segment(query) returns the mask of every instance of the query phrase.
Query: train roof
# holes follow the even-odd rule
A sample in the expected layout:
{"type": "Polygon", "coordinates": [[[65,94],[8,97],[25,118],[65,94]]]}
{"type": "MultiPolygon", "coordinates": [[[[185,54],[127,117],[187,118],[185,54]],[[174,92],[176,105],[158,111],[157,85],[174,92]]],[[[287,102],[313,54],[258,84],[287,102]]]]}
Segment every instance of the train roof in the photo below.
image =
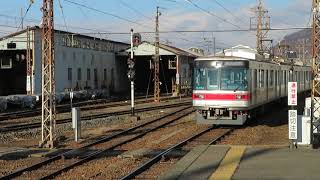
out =
{"type": "Polygon", "coordinates": [[[195,61],[201,61],[216,60],[216,61],[220,60],[229,61],[227,60],[232,61],[238,60],[241,61],[248,61],[253,59],[243,58],[243,57],[227,56],[204,56],[202,57],[196,58],[195,61]]]}
{"type": "MultiPolygon", "coordinates": [[[[259,60],[257,59],[253,59],[241,57],[231,56],[204,56],[202,57],[196,58],[195,61],[228,61],[255,61],[259,62],[275,64],[282,65],[291,65],[293,64],[289,62],[285,62],[277,61],[274,59],[270,60],[264,59],[259,60]]],[[[298,64],[294,64],[294,66],[306,66],[308,65],[298,64]]]]}

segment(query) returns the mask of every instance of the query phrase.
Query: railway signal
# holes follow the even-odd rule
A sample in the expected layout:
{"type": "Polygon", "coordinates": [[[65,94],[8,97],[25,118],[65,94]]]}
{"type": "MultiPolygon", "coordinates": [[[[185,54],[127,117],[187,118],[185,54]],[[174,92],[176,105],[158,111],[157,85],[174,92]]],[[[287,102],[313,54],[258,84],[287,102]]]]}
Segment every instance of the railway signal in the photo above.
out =
{"type": "Polygon", "coordinates": [[[133,50],[134,42],[134,36],[133,29],[131,29],[131,38],[130,36],[131,41],[131,45],[130,58],[129,57],[127,64],[128,62],[128,79],[130,80],[131,90],[131,114],[133,118],[135,114],[134,107],[134,83],[135,71],[134,67],[135,67],[134,57],[133,59],[134,54],[133,50]]]}

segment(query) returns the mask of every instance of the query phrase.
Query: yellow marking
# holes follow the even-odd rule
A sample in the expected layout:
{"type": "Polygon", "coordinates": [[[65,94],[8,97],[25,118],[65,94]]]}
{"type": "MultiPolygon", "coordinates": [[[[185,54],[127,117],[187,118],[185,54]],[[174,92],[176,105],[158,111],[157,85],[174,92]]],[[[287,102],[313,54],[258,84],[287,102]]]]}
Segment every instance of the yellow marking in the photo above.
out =
{"type": "Polygon", "coordinates": [[[246,148],[247,147],[238,146],[236,147],[231,147],[224,158],[221,162],[219,166],[216,170],[210,177],[209,179],[212,180],[230,180],[239,164],[242,156],[246,148]]]}

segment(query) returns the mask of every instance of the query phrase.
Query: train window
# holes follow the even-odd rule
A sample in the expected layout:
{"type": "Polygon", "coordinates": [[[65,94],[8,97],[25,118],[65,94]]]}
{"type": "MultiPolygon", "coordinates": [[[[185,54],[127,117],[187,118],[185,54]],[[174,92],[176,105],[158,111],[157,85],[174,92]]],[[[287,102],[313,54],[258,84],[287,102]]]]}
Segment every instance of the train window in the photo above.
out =
{"type": "Polygon", "coordinates": [[[286,86],[287,82],[287,71],[284,71],[284,83],[286,86]]]}
{"type": "Polygon", "coordinates": [[[219,88],[218,85],[218,69],[209,69],[208,72],[208,90],[217,90],[219,88]]]}
{"type": "Polygon", "coordinates": [[[194,77],[194,81],[195,89],[198,90],[204,90],[206,85],[206,69],[204,68],[196,68],[195,71],[194,77]]]}
{"type": "Polygon", "coordinates": [[[247,77],[248,73],[247,69],[241,68],[224,68],[222,69],[221,70],[221,90],[235,90],[233,91],[242,90],[247,90],[248,88],[248,82],[247,77]]]}
{"type": "Polygon", "coordinates": [[[273,86],[274,82],[274,72],[272,69],[270,73],[270,78],[269,83],[270,81],[270,87],[273,86]]]}
{"type": "Polygon", "coordinates": [[[281,69],[279,72],[279,84],[282,85],[283,83],[283,71],[281,69]]]}
{"type": "Polygon", "coordinates": [[[264,70],[259,70],[259,87],[262,88],[264,87],[264,78],[265,74],[264,76],[264,70]]]}
{"type": "Polygon", "coordinates": [[[258,85],[257,80],[257,71],[255,68],[253,71],[253,87],[256,88],[257,88],[258,85]]]}
{"type": "Polygon", "coordinates": [[[278,86],[278,71],[275,71],[275,86],[278,86]]]}

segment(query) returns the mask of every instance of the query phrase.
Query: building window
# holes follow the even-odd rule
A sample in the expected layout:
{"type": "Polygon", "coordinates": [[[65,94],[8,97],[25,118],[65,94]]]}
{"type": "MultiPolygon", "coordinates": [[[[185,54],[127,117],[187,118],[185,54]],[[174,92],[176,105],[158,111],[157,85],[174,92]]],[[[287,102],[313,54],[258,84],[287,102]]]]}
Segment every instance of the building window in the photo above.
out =
{"type": "Polygon", "coordinates": [[[98,72],[96,68],[94,70],[94,80],[95,82],[98,81],[98,72]]]}
{"type": "Polygon", "coordinates": [[[90,81],[91,79],[91,72],[89,68],[87,70],[87,80],[90,81]]]}
{"type": "Polygon", "coordinates": [[[68,68],[68,80],[71,81],[72,79],[72,68],[68,68]]]}
{"type": "Polygon", "coordinates": [[[107,71],[108,70],[104,69],[104,79],[106,82],[107,78],[107,71]]]}
{"type": "Polygon", "coordinates": [[[78,68],[78,74],[77,72],[78,77],[77,75],[78,78],[77,78],[79,82],[81,79],[81,68],[78,68]]]}

